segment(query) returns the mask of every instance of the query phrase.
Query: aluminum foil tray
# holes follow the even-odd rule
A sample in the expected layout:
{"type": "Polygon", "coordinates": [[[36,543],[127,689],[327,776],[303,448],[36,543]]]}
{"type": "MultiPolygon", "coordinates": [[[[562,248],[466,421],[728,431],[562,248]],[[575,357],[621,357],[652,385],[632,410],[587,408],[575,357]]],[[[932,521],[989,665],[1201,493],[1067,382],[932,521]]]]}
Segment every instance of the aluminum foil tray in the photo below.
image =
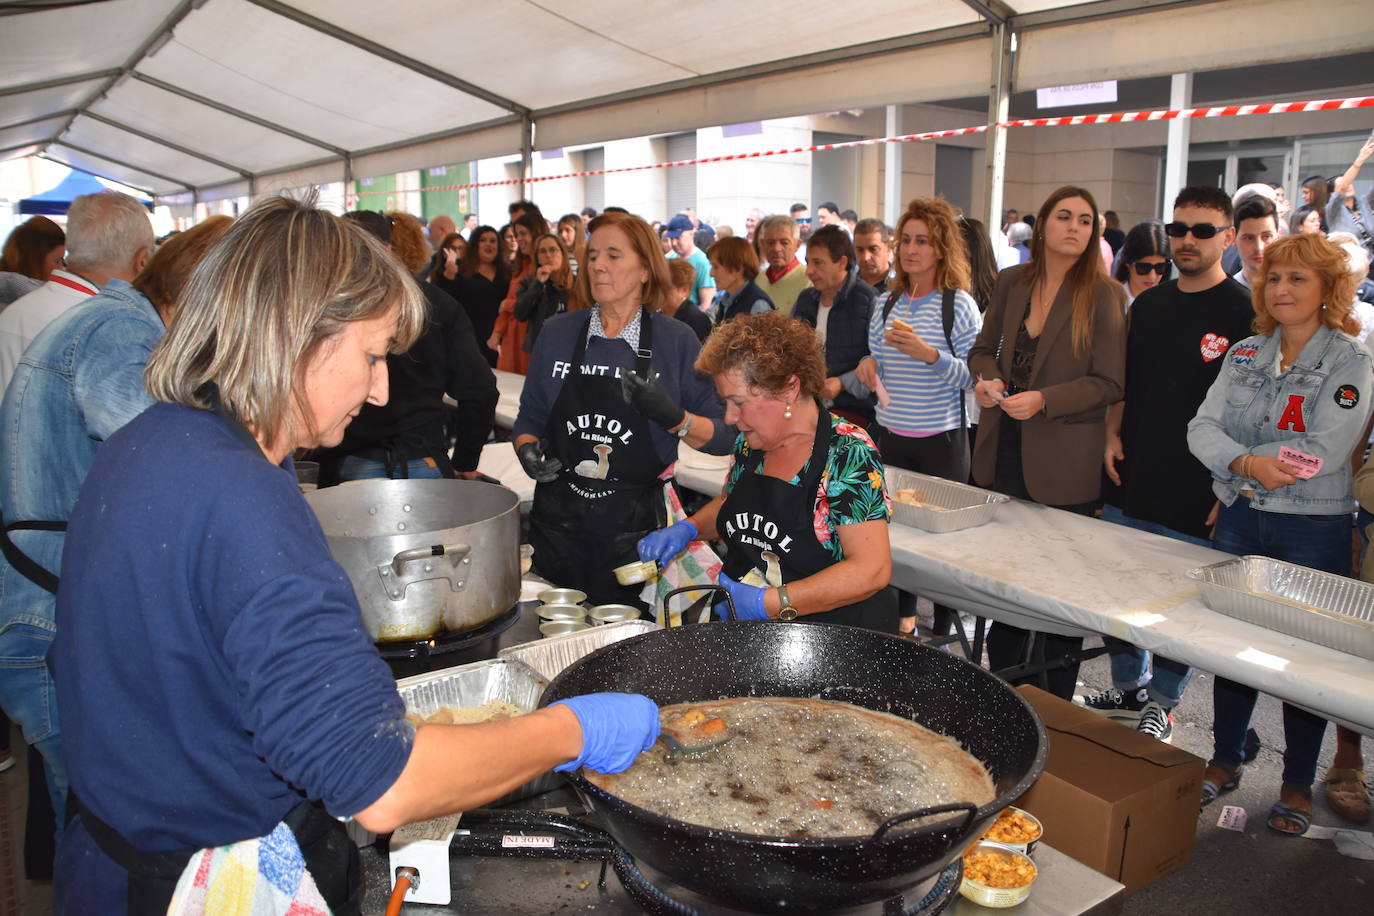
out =
{"type": "Polygon", "coordinates": [[[661,628],[656,622],[641,619],[597,626],[576,632],[563,634],[505,648],[498,652],[499,659],[519,661],[550,681],[575,661],[606,645],[661,628]]]}
{"type": "Polygon", "coordinates": [[[1249,555],[1190,570],[1187,575],[1199,583],[1204,603],[1218,612],[1293,637],[1374,661],[1374,585],[1260,556],[1249,555]]]}
{"type": "MultiPolygon", "coordinates": [[[[397,687],[409,713],[426,716],[445,706],[460,707],[479,706],[491,700],[503,700],[526,712],[536,709],[548,680],[522,664],[497,658],[413,676],[398,680],[397,687]]],[[[563,784],[561,777],[551,771],[526,783],[491,804],[502,805],[548,791],[563,784]]]]}
{"type": "Polygon", "coordinates": [[[893,517],[895,522],[934,533],[945,533],[986,524],[993,519],[1000,505],[1008,501],[1009,497],[968,485],[888,466],[885,474],[889,493],[893,500],[893,517]],[[897,500],[898,490],[913,489],[919,491],[921,500],[940,509],[911,505],[897,500]]]}

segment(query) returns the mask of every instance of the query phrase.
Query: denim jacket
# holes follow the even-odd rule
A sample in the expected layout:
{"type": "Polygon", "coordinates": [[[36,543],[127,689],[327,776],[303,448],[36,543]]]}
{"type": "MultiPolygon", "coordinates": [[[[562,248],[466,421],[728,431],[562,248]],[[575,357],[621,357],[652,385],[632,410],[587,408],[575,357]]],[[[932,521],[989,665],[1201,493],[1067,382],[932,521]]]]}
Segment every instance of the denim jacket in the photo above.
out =
{"type": "Polygon", "coordinates": [[[1280,374],[1279,333],[1253,336],[1234,345],[1226,354],[1224,366],[1188,428],[1189,449],[1212,472],[1214,492],[1228,507],[1242,490],[1254,490],[1251,504],[1258,509],[1279,513],[1319,515],[1349,513],[1355,511],[1349,458],[1363,431],[1374,396],[1374,371],[1370,352],[1354,338],[1321,325],[1289,370],[1280,374]],[[1270,491],[1231,472],[1230,462],[1245,453],[1276,458],[1284,446],[1323,461],[1316,475],[1270,491]]]}
{"type": "MultiPolygon", "coordinates": [[[[114,278],[96,295],[53,320],[25,350],[0,407],[0,507],[6,524],[22,521],[66,521],[101,442],[153,403],[144,386],[143,371],[153,348],[164,334],[164,325],[152,304],[128,283],[114,278]]],[[[27,740],[35,744],[57,731],[56,712],[44,661],[55,630],[55,598],[0,559],[0,702],[24,729],[27,740]]],[[[53,574],[59,573],[65,536],[62,532],[14,531],[10,538],[21,551],[53,574]]]]}

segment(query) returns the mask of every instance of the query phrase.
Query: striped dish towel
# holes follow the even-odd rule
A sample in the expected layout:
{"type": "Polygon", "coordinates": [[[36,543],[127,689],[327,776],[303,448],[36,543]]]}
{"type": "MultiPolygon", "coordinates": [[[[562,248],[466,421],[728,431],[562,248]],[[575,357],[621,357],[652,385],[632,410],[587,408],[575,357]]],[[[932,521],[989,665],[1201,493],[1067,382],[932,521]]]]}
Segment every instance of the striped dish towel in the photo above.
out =
{"type": "MultiPolygon", "coordinates": [[[[669,621],[665,619],[663,598],[669,591],[687,585],[715,585],[722,568],[722,561],[705,540],[692,541],[678,557],[660,569],[658,578],[647,583],[640,596],[641,600],[650,605],[660,626],[669,626],[669,621]]],[[[676,488],[671,482],[663,488],[668,525],[687,518],[676,488]]],[[[674,626],[680,623],[680,615],[699,595],[685,595],[675,598],[672,610],[674,626]]],[[[709,620],[711,612],[709,603],[702,611],[702,620],[709,620]]],[[[662,476],[670,478],[675,468],[675,463],[667,468],[662,476]]]]}
{"type": "Polygon", "coordinates": [[[307,868],[295,835],[284,823],[279,823],[269,836],[201,850],[194,855],[181,875],[168,910],[168,916],[327,916],[330,912],[307,868]]]}

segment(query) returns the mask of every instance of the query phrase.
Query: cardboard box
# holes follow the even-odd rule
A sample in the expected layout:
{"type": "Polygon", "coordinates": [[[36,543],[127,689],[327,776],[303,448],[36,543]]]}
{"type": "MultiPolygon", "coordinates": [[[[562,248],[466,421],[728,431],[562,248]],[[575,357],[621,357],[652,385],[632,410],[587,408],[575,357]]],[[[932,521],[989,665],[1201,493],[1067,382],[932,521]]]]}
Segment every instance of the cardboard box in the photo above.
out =
{"type": "Polygon", "coordinates": [[[1034,814],[1044,824],[1044,842],[1122,884],[1128,896],[1188,862],[1193,850],[1205,760],[1031,686],[1018,688],[1041,716],[1050,739],[1046,768],[1038,781],[1016,804],[1034,814]]]}

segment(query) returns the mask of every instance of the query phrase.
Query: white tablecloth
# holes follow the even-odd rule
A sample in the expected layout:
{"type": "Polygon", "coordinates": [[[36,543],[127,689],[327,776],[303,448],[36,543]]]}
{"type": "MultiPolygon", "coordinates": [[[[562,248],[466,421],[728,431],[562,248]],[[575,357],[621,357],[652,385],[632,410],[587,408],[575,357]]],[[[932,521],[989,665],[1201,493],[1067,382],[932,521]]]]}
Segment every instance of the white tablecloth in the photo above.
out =
{"type": "MultiPolygon", "coordinates": [[[[1066,635],[1109,634],[1160,654],[1254,687],[1374,736],[1374,705],[1368,692],[1374,685],[1374,662],[1289,637],[1217,613],[1206,606],[1186,570],[1227,559],[1229,555],[1098,520],[1014,500],[1001,506],[995,519],[985,526],[938,535],[896,524],[892,525],[893,584],[945,604],[1007,623],[1066,635]]],[[[518,492],[527,511],[534,482],[524,474],[509,442],[486,446],[479,468],[518,492]]],[[[681,486],[712,496],[719,495],[727,470],[695,467],[679,461],[676,478],[681,486]]],[[[523,377],[497,372],[502,394],[497,423],[507,405],[513,422],[523,377]]]]}

